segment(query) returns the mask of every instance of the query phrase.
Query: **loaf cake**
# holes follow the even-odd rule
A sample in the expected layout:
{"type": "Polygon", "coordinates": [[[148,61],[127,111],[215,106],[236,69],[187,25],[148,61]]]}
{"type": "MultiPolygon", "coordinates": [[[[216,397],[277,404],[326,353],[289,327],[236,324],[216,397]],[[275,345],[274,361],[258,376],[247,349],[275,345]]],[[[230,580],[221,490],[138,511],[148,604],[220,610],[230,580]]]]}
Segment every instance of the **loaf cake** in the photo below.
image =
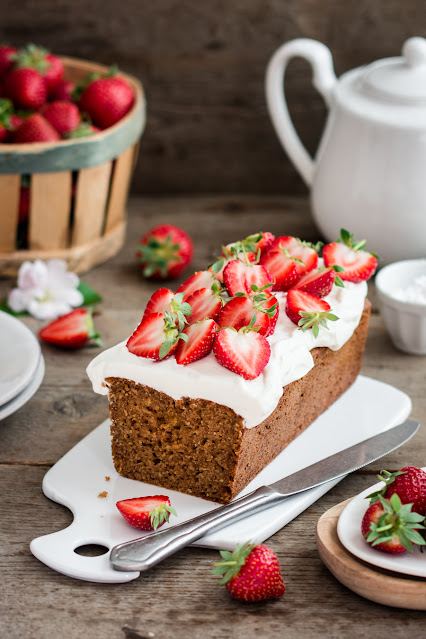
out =
{"type": "Polygon", "coordinates": [[[87,368],[95,393],[108,394],[111,420],[112,454],[116,470],[125,477],[190,494],[220,503],[227,503],[234,497],[299,434],[334,402],[354,381],[359,373],[367,335],[370,305],[366,298],[367,286],[365,281],[346,281],[344,287],[333,286],[331,292],[324,297],[338,319],[326,327],[321,324],[316,338],[311,330],[303,330],[291,320],[286,312],[288,291],[273,291],[277,304],[278,317],[274,333],[262,338],[269,343],[270,358],[260,374],[254,379],[247,379],[220,364],[213,351],[186,366],[179,365],[173,355],[160,358],[141,357],[129,351],[128,343],[124,342],[100,354],[87,368]]]}

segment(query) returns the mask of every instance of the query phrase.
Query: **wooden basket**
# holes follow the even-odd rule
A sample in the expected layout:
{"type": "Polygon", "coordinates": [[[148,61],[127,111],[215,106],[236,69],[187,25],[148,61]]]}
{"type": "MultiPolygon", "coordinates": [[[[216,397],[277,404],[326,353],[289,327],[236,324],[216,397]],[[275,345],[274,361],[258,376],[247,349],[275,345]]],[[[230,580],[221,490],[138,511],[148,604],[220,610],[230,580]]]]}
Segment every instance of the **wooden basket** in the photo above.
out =
{"type": "MultiPolygon", "coordinates": [[[[127,197],[132,171],[137,157],[138,143],[145,124],[145,101],[141,84],[132,76],[120,74],[134,88],[135,102],[129,113],[115,125],[91,137],[52,143],[0,144],[0,275],[15,275],[24,260],[60,258],[66,260],[71,270],[81,273],[115,255],[123,244],[125,235],[127,197]],[[29,214],[27,232],[27,248],[18,250],[19,217],[21,187],[23,176],[30,176],[29,214]]],[[[108,71],[106,67],[89,62],[62,57],[67,79],[79,83],[88,73],[108,71]]]]}

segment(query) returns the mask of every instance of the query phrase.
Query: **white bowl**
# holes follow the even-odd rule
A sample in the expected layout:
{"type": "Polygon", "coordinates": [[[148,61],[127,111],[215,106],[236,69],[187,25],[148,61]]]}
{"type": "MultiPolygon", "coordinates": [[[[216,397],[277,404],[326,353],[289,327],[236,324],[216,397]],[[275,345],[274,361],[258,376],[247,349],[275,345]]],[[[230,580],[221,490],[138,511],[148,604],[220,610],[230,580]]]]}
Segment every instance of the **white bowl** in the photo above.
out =
{"type": "Polygon", "coordinates": [[[412,259],[393,263],[383,268],[378,274],[375,281],[378,295],[380,310],[385,324],[389,332],[394,345],[399,349],[410,354],[426,355],[426,303],[420,299],[416,301],[405,301],[397,295],[399,291],[404,290],[413,285],[417,277],[426,276],[426,259],[412,259]]]}

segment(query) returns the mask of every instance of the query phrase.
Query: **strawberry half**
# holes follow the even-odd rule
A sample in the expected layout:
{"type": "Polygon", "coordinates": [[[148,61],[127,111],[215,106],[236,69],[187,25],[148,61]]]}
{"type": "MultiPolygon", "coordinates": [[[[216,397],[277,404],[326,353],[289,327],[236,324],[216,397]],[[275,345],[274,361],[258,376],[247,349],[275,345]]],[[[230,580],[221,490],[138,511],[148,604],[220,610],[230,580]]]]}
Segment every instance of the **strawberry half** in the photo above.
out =
{"type": "Polygon", "coordinates": [[[304,331],[311,328],[315,339],[318,335],[320,326],[328,329],[327,320],[334,321],[338,320],[337,316],[331,313],[331,307],[326,301],[308,293],[298,290],[292,289],[287,293],[286,313],[290,320],[297,325],[304,331]]]}
{"type": "Polygon", "coordinates": [[[165,314],[159,313],[154,313],[144,316],[138,326],[128,340],[126,345],[129,352],[141,357],[150,358],[156,360],[160,360],[170,355],[176,350],[181,333],[181,329],[175,325],[175,318],[166,312],[165,314]]]}
{"type": "Polygon", "coordinates": [[[218,283],[217,279],[212,272],[207,270],[196,272],[190,277],[181,284],[177,290],[177,293],[184,293],[183,300],[184,301],[193,293],[198,290],[205,288],[211,288],[214,283],[218,283]]]}
{"type": "Polygon", "coordinates": [[[257,545],[249,542],[240,547],[238,544],[233,553],[226,551],[219,551],[224,561],[214,564],[213,574],[224,576],[219,584],[225,584],[228,591],[232,597],[242,601],[256,602],[268,599],[276,599],[282,597],[285,591],[285,586],[283,582],[278,559],[271,549],[262,544],[257,545]]]}
{"type": "Polygon", "coordinates": [[[253,293],[252,286],[256,286],[258,289],[267,290],[271,289],[273,285],[273,278],[267,269],[263,266],[258,264],[246,263],[238,259],[229,262],[226,266],[223,273],[224,283],[229,295],[234,297],[236,293],[240,292],[248,295],[253,293]]]}
{"type": "Polygon", "coordinates": [[[298,275],[300,276],[316,267],[318,263],[318,252],[323,245],[320,241],[315,245],[309,242],[306,242],[291,236],[282,236],[275,239],[270,246],[270,250],[277,250],[281,251],[286,255],[294,260],[295,262],[298,275]]]}
{"type": "Polygon", "coordinates": [[[166,311],[171,312],[171,307],[170,305],[174,297],[174,294],[172,290],[165,288],[160,288],[153,294],[147,304],[144,312],[144,316],[154,313],[160,313],[164,314],[166,311]]]}
{"type": "Polygon", "coordinates": [[[95,331],[93,323],[92,314],[90,310],[79,308],[53,321],[41,329],[38,336],[44,341],[59,347],[71,349],[75,349],[85,346],[89,340],[93,339],[97,346],[102,346],[99,333],[95,331]]]}
{"type": "Polygon", "coordinates": [[[186,303],[191,307],[191,314],[188,320],[189,324],[193,324],[204,319],[212,319],[217,320],[223,304],[223,301],[219,293],[219,288],[217,284],[213,284],[212,288],[205,288],[197,290],[186,299],[186,303]]]}
{"type": "Polygon", "coordinates": [[[269,232],[260,232],[255,234],[250,235],[243,240],[231,243],[222,248],[222,255],[226,258],[230,257],[237,258],[243,254],[250,254],[257,255],[258,251],[262,254],[268,249],[276,237],[269,232]]]}
{"type": "Polygon", "coordinates": [[[253,328],[258,328],[258,332],[265,337],[273,333],[278,318],[279,310],[279,306],[276,297],[259,294],[253,298],[243,295],[230,299],[223,308],[220,314],[218,321],[220,328],[235,328],[238,332],[241,328],[249,326],[254,316],[253,328]]]}
{"type": "Polygon", "coordinates": [[[337,266],[324,269],[321,268],[315,269],[306,274],[291,287],[294,289],[309,293],[319,298],[323,298],[331,292],[334,284],[343,287],[344,285],[341,279],[336,273],[344,270],[337,266]]]}
{"type": "Polygon", "coordinates": [[[142,271],[145,277],[156,279],[177,278],[191,260],[193,253],[193,245],[191,239],[188,234],[178,227],[168,224],[163,224],[153,228],[142,237],[137,252],[139,258],[142,271]]]}
{"type": "Polygon", "coordinates": [[[238,330],[238,332],[232,328],[221,329],[216,338],[213,348],[214,354],[219,364],[248,380],[256,379],[261,373],[269,361],[271,353],[270,345],[264,336],[252,330],[252,326],[238,330]]]}
{"type": "Polygon", "coordinates": [[[213,347],[214,341],[219,328],[216,322],[212,319],[207,319],[188,326],[183,332],[188,338],[188,342],[180,341],[176,352],[176,362],[181,365],[187,365],[204,357],[209,354],[213,347]]]}
{"type": "Polygon", "coordinates": [[[266,267],[274,282],[275,282],[272,289],[274,291],[285,291],[292,287],[296,282],[299,276],[294,260],[286,255],[283,251],[270,249],[261,257],[260,264],[266,267]]]}
{"type": "Polygon", "coordinates": [[[341,235],[339,240],[325,246],[323,250],[323,256],[324,262],[327,267],[337,265],[344,270],[339,274],[342,280],[349,281],[357,283],[362,281],[366,281],[372,277],[377,267],[377,256],[364,250],[366,244],[365,240],[355,242],[353,235],[344,229],[341,229],[341,235]]]}
{"type": "Polygon", "coordinates": [[[162,526],[165,522],[169,522],[169,518],[170,514],[177,516],[175,509],[171,505],[170,499],[166,496],[162,495],[155,495],[118,501],[116,505],[121,514],[128,523],[136,529],[152,531],[162,526]]]}

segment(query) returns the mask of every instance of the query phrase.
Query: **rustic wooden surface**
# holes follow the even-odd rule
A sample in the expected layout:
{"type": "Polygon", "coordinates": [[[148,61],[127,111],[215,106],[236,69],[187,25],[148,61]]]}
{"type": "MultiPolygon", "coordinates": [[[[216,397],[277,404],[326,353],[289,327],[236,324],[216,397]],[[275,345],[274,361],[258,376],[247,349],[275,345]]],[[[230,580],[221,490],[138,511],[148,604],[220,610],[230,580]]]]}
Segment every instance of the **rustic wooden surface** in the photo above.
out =
{"type": "MultiPolygon", "coordinates": [[[[1,572],[0,633],[1,637],[41,639],[100,637],[107,639],[147,639],[173,636],[178,639],[281,637],[361,638],[381,635],[385,617],[395,639],[424,635],[424,613],[393,609],[369,602],[340,585],[321,562],[315,544],[315,530],[318,519],[327,509],[371,485],[382,466],[394,471],[407,464],[426,465],[426,431],[424,426],[412,441],[383,460],[351,475],[267,542],[279,557],[287,589],[283,599],[259,604],[242,604],[232,600],[209,571],[218,554],[215,550],[187,549],[129,584],[103,585],[82,582],[60,575],[37,561],[29,551],[30,539],[65,527],[73,520],[69,510],[46,499],[41,490],[42,476],[57,460],[107,416],[106,398],[93,394],[84,369],[98,351],[95,347],[67,353],[42,345],[47,367],[45,379],[36,396],[16,413],[0,423],[0,568],[1,572]]],[[[158,199],[132,198],[130,205],[130,221],[125,248],[114,258],[82,278],[105,296],[96,320],[107,348],[127,336],[140,319],[145,304],[156,286],[143,280],[135,265],[134,252],[137,237],[157,222],[167,221],[179,224],[190,232],[195,242],[194,270],[203,268],[217,252],[221,243],[233,240],[260,229],[317,240],[306,200],[279,197],[220,196],[204,198],[158,199]]],[[[402,354],[393,348],[378,313],[372,284],[370,294],[374,306],[362,373],[395,385],[412,396],[413,418],[426,422],[426,399],[424,395],[425,359],[402,354]]],[[[12,279],[0,281],[1,296],[12,287],[12,279]]],[[[24,321],[36,332],[41,323],[31,318],[24,321]]]]}
{"type": "MultiPolygon", "coordinates": [[[[15,0],[2,0],[0,40],[20,46],[34,41],[64,55],[76,56],[108,65],[116,63],[126,72],[136,75],[144,84],[148,101],[148,119],[133,187],[139,193],[233,192],[306,193],[302,181],[279,145],[267,115],[264,96],[264,74],[267,61],[278,46],[292,38],[305,37],[321,40],[332,50],[337,74],[380,58],[399,55],[403,41],[412,35],[424,35],[426,4],[421,0],[321,0],[249,0],[201,2],[197,0],[90,0],[40,0],[20,3],[19,11],[15,0]]],[[[290,106],[297,128],[311,153],[315,150],[326,117],[322,98],[311,88],[309,68],[305,62],[295,61],[289,66],[287,83],[290,106]]]]}

